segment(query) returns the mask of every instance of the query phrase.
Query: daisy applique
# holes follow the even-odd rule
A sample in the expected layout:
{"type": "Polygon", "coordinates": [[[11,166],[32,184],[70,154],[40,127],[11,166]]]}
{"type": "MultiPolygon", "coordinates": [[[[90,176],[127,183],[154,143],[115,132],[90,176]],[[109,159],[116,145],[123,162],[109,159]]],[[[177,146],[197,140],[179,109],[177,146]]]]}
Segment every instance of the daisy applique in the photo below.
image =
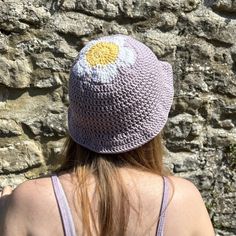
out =
{"type": "Polygon", "coordinates": [[[74,76],[75,74],[77,78],[81,78],[104,84],[105,83],[111,83],[118,74],[119,72],[119,68],[124,68],[129,67],[135,63],[136,57],[135,51],[131,48],[125,45],[125,37],[118,35],[113,37],[103,37],[98,40],[94,40],[88,43],[80,52],[77,58],[77,60],[73,68],[74,76]]]}

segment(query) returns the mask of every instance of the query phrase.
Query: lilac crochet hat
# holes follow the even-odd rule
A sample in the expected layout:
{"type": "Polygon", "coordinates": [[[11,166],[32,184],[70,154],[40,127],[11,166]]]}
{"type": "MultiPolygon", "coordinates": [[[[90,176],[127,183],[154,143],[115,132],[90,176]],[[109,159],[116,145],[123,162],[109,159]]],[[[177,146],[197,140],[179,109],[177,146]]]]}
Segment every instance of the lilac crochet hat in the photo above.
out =
{"type": "Polygon", "coordinates": [[[173,86],[173,76],[171,64],[158,60],[154,53],[145,45],[132,37],[123,35],[112,35],[103,37],[90,41],[86,45],[80,52],[72,66],[69,83],[69,97],[70,103],[68,111],[68,122],[69,134],[75,142],[89,149],[98,153],[119,153],[128,151],[136,148],[151,140],[159,133],[166,123],[172,102],[174,93],[173,86]]]}

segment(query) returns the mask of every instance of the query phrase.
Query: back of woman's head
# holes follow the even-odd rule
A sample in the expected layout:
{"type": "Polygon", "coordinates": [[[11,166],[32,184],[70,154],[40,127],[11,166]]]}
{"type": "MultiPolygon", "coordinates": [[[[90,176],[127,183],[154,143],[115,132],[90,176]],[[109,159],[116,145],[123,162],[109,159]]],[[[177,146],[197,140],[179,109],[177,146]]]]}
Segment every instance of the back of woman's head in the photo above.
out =
{"type": "Polygon", "coordinates": [[[91,221],[95,233],[102,236],[111,235],[124,235],[128,222],[130,205],[129,198],[119,171],[122,168],[131,168],[161,175],[165,174],[162,161],[163,153],[162,142],[160,133],[166,122],[173,98],[173,84],[172,69],[170,64],[159,60],[149,48],[137,40],[129,36],[119,35],[112,35],[90,41],[80,52],[72,66],[69,83],[69,97],[70,103],[68,111],[68,121],[69,133],[63,154],[63,162],[58,171],[72,171],[76,174],[80,206],[84,231],[88,235],[92,235],[91,221]],[[97,216],[93,213],[87,187],[88,180],[92,175],[96,184],[95,192],[97,196],[98,212],[97,216]]]}
{"type": "Polygon", "coordinates": [[[148,142],[141,146],[135,149],[122,153],[113,154],[109,154],[97,153],[86,148],[78,144],[69,136],[67,138],[64,147],[62,155],[62,162],[60,166],[60,171],[74,171],[80,166],[87,166],[93,171],[96,167],[94,162],[98,163],[100,160],[104,160],[114,166],[118,168],[126,167],[154,173],[161,175],[165,175],[167,172],[163,165],[163,152],[164,154],[162,139],[160,134],[159,134],[148,142]]]}

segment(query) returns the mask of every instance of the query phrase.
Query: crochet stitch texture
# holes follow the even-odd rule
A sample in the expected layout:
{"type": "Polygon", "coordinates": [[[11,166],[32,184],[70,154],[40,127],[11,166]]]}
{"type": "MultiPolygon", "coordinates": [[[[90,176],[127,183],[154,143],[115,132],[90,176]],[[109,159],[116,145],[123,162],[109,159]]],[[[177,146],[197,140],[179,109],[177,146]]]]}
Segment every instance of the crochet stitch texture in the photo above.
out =
{"type": "Polygon", "coordinates": [[[147,46],[130,36],[120,35],[112,35],[103,37],[90,41],[80,52],[72,66],[70,75],[69,86],[69,97],[70,103],[68,111],[68,123],[69,133],[75,142],[93,151],[100,153],[119,153],[128,151],[136,148],[151,140],[159,133],[166,123],[174,95],[172,66],[167,62],[160,61],[151,50],[147,46]]]}

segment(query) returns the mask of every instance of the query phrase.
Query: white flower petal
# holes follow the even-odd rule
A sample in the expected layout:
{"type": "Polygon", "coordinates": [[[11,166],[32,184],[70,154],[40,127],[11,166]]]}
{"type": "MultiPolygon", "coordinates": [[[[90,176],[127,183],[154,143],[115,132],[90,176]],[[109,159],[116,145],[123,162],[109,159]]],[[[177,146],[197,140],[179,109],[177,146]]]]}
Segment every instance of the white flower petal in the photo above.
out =
{"type": "Polygon", "coordinates": [[[133,50],[127,47],[123,47],[123,49],[122,47],[119,53],[119,55],[117,59],[117,65],[120,66],[129,66],[134,64],[136,59],[136,56],[133,50]]]}
{"type": "Polygon", "coordinates": [[[110,65],[102,67],[103,68],[97,68],[95,69],[96,73],[96,74],[100,79],[101,77],[101,81],[105,81],[109,82],[112,81],[117,74],[117,68],[115,64],[110,64],[110,65]]]}

